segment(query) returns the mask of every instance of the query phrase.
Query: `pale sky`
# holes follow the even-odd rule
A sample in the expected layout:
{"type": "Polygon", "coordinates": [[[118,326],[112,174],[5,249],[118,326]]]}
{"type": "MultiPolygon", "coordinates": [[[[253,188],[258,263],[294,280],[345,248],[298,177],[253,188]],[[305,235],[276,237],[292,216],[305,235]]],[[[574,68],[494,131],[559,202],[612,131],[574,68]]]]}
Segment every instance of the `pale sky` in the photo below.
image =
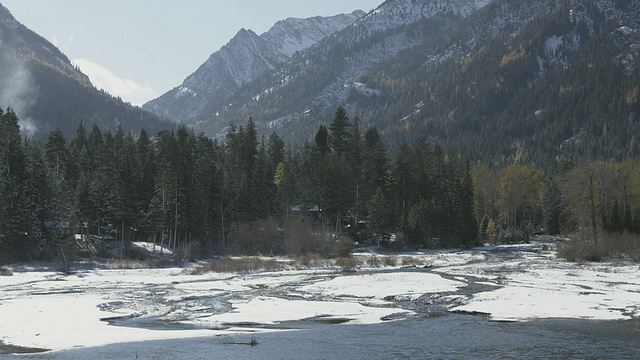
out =
{"type": "Polygon", "coordinates": [[[87,74],[95,85],[135,105],[140,105],[181,84],[186,77],[192,73],[213,53],[225,44],[242,28],[251,29],[259,35],[266,31],[278,21],[290,17],[305,18],[319,15],[328,16],[351,12],[358,9],[368,12],[381,4],[384,0],[324,0],[306,1],[284,0],[0,0],[18,21],[53,43],[87,74]]]}

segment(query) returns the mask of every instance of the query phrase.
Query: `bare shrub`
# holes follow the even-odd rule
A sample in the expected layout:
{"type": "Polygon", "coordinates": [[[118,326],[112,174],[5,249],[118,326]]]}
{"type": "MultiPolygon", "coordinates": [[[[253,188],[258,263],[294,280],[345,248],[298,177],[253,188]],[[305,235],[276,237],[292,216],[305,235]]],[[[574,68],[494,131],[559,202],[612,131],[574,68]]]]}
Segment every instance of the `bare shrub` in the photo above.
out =
{"type": "Polygon", "coordinates": [[[232,248],[235,253],[248,255],[263,254],[280,254],[283,252],[282,233],[276,219],[271,217],[267,219],[244,223],[239,224],[233,235],[233,243],[232,248]]]}
{"type": "Polygon", "coordinates": [[[185,261],[189,261],[193,262],[197,259],[200,248],[200,242],[194,241],[192,242],[187,242],[179,244],[176,249],[174,253],[177,261],[180,262],[185,261]]]}
{"type": "Polygon", "coordinates": [[[573,240],[569,242],[558,247],[557,253],[558,257],[565,259],[567,261],[572,262],[583,261],[584,259],[585,250],[586,246],[581,241],[577,240],[573,240]]]}
{"type": "Polygon", "coordinates": [[[334,242],[331,251],[333,256],[340,257],[346,257],[350,256],[356,245],[348,238],[343,238],[334,242]]]}
{"type": "Polygon", "coordinates": [[[629,260],[631,261],[640,262],[640,235],[630,233],[625,231],[621,233],[605,233],[594,241],[590,233],[583,233],[579,232],[573,235],[570,241],[557,247],[557,252],[558,256],[572,262],[586,261],[591,262],[598,262],[607,259],[629,260]]]}
{"type": "Polygon", "coordinates": [[[66,274],[71,274],[71,266],[76,257],[77,245],[76,240],[72,237],[65,239],[61,240],[58,245],[55,257],[56,262],[60,271],[66,274]]]}
{"type": "Polygon", "coordinates": [[[603,243],[608,245],[609,251],[611,255],[619,259],[628,259],[636,262],[640,262],[640,235],[636,234],[632,234],[626,231],[622,233],[612,233],[604,237],[603,243]]]}
{"type": "Polygon", "coordinates": [[[308,254],[314,254],[320,256],[325,256],[329,255],[331,247],[331,236],[325,232],[321,225],[311,219],[307,219],[298,217],[294,217],[286,221],[284,226],[285,230],[284,243],[284,248],[287,255],[298,256],[308,254]]]}
{"type": "Polygon", "coordinates": [[[608,255],[608,251],[601,241],[596,241],[578,236],[572,240],[559,246],[558,247],[557,253],[559,257],[571,262],[579,262],[583,261],[592,262],[598,262],[603,260],[608,255]]]}

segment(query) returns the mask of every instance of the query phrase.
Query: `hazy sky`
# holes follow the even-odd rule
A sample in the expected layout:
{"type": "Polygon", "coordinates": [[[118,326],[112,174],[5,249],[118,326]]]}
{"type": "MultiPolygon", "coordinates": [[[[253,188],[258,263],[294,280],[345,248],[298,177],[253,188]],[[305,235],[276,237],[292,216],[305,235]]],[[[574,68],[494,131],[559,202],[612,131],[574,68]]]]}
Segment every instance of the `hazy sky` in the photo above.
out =
{"type": "Polygon", "coordinates": [[[95,85],[134,104],[139,105],[181,84],[184,79],[193,72],[214,52],[229,41],[242,28],[250,29],[261,35],[278,21],[290,17],[304,18],[318,15],[327,16],[350,12],[359,9],[369,12],[384,0],[324,0],[306,1],[284,0],[0,0],[18,21],[53,43],[89,76],[95,85]]]}

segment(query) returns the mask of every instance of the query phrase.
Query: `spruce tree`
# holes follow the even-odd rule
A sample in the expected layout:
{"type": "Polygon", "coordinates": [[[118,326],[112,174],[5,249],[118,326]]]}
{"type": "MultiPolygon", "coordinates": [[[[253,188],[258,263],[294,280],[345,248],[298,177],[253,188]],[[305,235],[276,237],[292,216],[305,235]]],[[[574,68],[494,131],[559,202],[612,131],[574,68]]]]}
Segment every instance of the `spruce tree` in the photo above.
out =
{"type": "Polygon", "coordinates": [[[551,235],[556,235],[560,233],[561,196],[561,194],[557,184],[555,181],[551,181],[544,190],[543,199],[543,222],[547,233],[551,235]]]}
{"type": "Polygon", "coordinates": [[[349,150],[349,143],[352,136],[350,119],[346,114],[345,109],[341,107],[337,107],[334,117],[329,126],[329,137],[328,139],[329,145],[333,153],[337,157],[346,154],[349,150]]]}
{"type": "Polygon", "coordinates": [[[318,129],[315,136],[315,147],[319,153],[323,156],[330,150],[329,145],[329,134],[327,128],[321,124],[318,129]]]}
{"type": "Polygon", "coordinates": [[[465,164],[465,169],[461,185],[460,194],[461,204],[459,217],[460,221],[459,232],[462,241],[465,246],[473,246],[478,244],[478,228],[474,203],[474,189],[471,171],[470,161],[467,157],[465,164]]]}
{"type": "Polygon", "coordinates": [[[50,206],[50,198],[53,195],[49,186],[46,168],[42,166],[45,161],[41,143],[31,140],[24,141],[25,167],[25,182],[23,188],[22,207],[25,212],[28,226],[26,233],[25,251],[24,255],[28,258],[50,259],[53,254],[55,244],[45,241],[52,238],[50,228],[46,225],[55,215],[54,210],[50,206]]]}
{"type": "Polygon", "coordinates": [[[25,175],[25,159],[17,116],[9,107],[5,112],[0,111],[0,248],[4,254],[17,259],[26,260],[28,252],[27,246],[28,218],[23,202],[25,175]]]}

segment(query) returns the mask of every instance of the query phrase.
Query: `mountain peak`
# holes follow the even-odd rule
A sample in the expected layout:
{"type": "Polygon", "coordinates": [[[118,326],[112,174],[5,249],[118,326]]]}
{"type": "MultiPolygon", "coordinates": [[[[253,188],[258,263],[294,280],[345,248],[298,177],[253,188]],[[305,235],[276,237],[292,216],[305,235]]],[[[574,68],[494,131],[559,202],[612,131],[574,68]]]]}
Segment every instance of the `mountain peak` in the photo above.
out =
{"type": "Polygon", "coordinates": [[[327,36],[336,32],[355,22],[365,12],[355,11],[350,14],[344,14],[328,17],[314,17],[305,19],[291,18],[279,21],[267,31],[259,36],[250,29],[241,28],[233,38],[218,51],[213,53],[208,60],[184,81],[182,85],[147,103],[142,107],[153,112],[180,121],[195,117],[204,113],[225,101],[234,92],[244,85],[280,65],[294,54],[315,44],[327,36]]]}

